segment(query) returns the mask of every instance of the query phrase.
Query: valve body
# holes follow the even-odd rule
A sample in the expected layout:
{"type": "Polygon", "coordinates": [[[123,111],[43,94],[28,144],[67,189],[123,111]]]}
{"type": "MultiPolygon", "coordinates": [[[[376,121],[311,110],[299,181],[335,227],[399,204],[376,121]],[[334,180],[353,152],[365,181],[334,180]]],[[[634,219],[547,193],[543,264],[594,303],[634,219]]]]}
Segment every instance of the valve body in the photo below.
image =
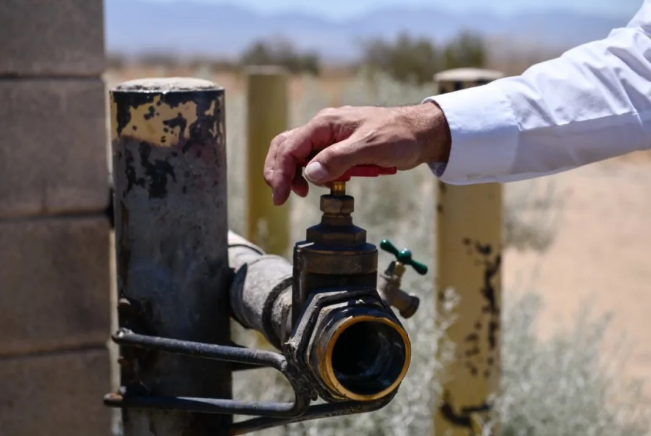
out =
{"type": "Polygon", "coordinates": [[[347,401],[373,401],[395,393],[409,367],[411,352],[410,340],[399,320],[377,291],[378,250],[376,246],[367,242],[365,230],[353,224],[351,214],[354,209],[354,198],[341,191],[321,196],[322,221],[306,230],[306,239],[295,244],[293,266],[280,257],[267,255],[258,248],[231,232],[229,236],[229,263],[236,273],[229,291],[233,315],[243,326],[258,330],[275,346],[283,351],[287,358],[300,372],[315,394],[330,402],[347,401]]]}
{"type": "Polygon", "coordinates": [[[302,332],[304,344],[299,344],[294,334],[289,347],[298,362],[310,368],[312,377],[319,382],[319,395],[330,401],[352,400],[369,401],[381,398],[395,391],[404,377],[410,362],[410,342],[406,332],[393,312],[377,292],[378,251],[376,246],[367,242],[365,230],[353,224],[354,198],[345,194],[345,184],[335,182],[330,194],[321,195],[320,206],[323,215],[320,223],[307,229],[305,240],[296,244],[294,250],[293,285],[293,320],[295,333],[302,332]],[[310,316],[314,313],[318,313],[312,321],[310,316]]]}
{"type": "MultiPolygon", "coordinates": [[[[376,246],[367,242],[365,230],[353,224],[351,213],[354,209],[354,197],[345,194],[335,195],[331,194],[321,196],[320,207],[323,213],[321,223],[307,229],[305,239],[294,246],[293,299],[294,307],[302,307],[310,294],[318,290],[346,286],[351,287],[358,286],[375,288],[377,284],[377,275],[378,253],[376,246]]],[[[295,323],[301,313],[297,311],[292,317],[295,323]]]]}

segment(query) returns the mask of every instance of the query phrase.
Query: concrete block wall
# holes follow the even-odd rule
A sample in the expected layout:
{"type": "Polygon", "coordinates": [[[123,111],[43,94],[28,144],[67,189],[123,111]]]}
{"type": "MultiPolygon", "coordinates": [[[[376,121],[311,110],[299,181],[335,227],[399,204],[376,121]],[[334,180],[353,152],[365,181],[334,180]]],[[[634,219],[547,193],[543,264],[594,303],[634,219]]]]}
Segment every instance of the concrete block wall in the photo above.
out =
{"type": "Polygon", "coordinates": [[[0,178],[0,436],[58,436],[62,435],[107,436],[111,434],[111,411],[102,405],[102,396],[111,390],[110,363],[107,341],[111,332],[110,228],[105,212],[109,202],[107,158],[106,94],[102,76],[105,66],[103,0],[1,0],[0,5],[0,178]]]}

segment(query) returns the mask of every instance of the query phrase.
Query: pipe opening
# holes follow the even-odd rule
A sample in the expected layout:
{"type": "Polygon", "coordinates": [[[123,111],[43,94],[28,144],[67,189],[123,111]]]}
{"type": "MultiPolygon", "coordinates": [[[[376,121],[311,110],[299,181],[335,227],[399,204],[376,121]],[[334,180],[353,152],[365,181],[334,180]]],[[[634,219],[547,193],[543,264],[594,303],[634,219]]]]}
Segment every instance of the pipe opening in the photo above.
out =
{"type": "Polygon", "coordinates": [[[395,325],[384,322],[366,320],[353,323],[343,330],[337,338],[332,351],[331,362],[334,375],[338,382],[347,390],[357,395],[366,396],[374,396],[394,388],[404,377],[409,357],[409,351],[404,332],[395,325]]]}

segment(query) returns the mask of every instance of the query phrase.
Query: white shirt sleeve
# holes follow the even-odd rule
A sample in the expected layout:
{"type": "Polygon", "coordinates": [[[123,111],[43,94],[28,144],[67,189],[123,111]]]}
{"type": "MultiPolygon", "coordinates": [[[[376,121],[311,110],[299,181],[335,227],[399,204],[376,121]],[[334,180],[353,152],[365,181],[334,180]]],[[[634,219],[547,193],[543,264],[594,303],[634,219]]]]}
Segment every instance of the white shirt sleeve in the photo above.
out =
{"type": "Polygon", "coordinates": [[[605,39],[585,44],[566,52],[558,58],[532,66],[520,76],[499,79],[485,85],[427,98],[437,102],[447,118],[451,133],[451,152],[447,164],[430,164],[431,168],[442,181],[451,184],[464,184],[514,181],[549,175],[638,150],[651,149],[651,0],[645,0],[643,6],[626,27],[615,29],[605,39]]]}

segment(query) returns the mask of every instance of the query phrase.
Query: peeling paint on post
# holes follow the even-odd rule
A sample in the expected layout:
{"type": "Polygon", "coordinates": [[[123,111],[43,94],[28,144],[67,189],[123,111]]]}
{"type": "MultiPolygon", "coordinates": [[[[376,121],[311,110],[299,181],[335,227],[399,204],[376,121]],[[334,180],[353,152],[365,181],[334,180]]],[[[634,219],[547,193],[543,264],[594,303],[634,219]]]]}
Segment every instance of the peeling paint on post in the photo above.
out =
{"type": "MultiPolygon", "coordinates": [[[[111,130],[115,192],[115,213],[119,326],[147,334],[206,343],[227,344],[230,338],[228,301],[227,206],[227,181],[224,118],[224,90],[206,80],[174,78],[170,79],[146,79],[124,83],[111,91],[111,130]]],[[[127,390],[142,394],[222,398],[231,398],[231,367],[228,363],[155,352],[147,352],[122,347],[119,360],[121,383],[127,390]]],[[[122,412],[124,436],[216,436],[226,434],[224,428],[231,418],[226,415],[202,414],[179,412],[126,409],[122,412]]]]}
{"type": "MultiPolygon", "coordinates": [[[[501,270],[502,234],[502,186],[496,183],[459,186],[438,183],[436,236],[437,240],[437,269],[436,286],[438,310],[442,311],[445,290],[452,288],[460,299],[454,313],[456,320],[448,330],[448,338],[453,342],[456,349],[456,360],[448,365],[441,381],[443,389],[442,397],[434,414],[434,435],[439,436],[474,436],[487,435],[498,436],[502,433],[499,425],[485,425],[494,416],[491,401],[493,395],[498,393],[501,380],[501,270]]],[[[443,72],[435,77],[441,94],[484,84],[501,76],[500,72],[472,69],[460,69],[443,72]]]]}

